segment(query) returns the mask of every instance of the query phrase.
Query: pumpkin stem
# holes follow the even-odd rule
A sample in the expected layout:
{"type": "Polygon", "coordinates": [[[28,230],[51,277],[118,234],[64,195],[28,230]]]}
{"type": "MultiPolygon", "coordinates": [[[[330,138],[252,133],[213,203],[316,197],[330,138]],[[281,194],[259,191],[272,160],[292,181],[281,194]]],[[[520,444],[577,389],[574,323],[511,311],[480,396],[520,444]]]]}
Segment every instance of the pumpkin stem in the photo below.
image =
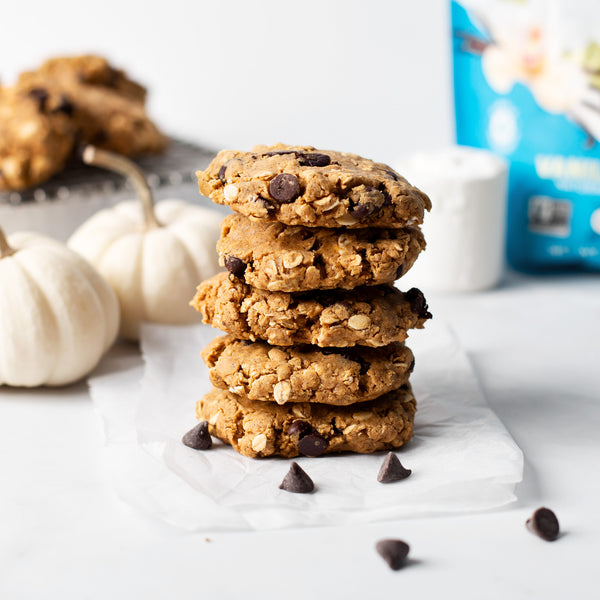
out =
{"type": "Polygon", "coordinates": [[[83,161],[87,164],[98,166],[117,172],[125,176],[130,178],[134,185],[139,199],[142,205],[144,220],[146,228],[150,229],[162,226],[156,217],[154,210],[154,206],[153,195],[142,170],[131,160],[121,155],[96,148],[95,146],[89,145],[83,149],[82,156],[83,161]]]}
{"type": "Polygon", "coordinates": [[[0,227],[0,259],[10,256],[17,251],[9,245],[4,233],[0,227]]]}

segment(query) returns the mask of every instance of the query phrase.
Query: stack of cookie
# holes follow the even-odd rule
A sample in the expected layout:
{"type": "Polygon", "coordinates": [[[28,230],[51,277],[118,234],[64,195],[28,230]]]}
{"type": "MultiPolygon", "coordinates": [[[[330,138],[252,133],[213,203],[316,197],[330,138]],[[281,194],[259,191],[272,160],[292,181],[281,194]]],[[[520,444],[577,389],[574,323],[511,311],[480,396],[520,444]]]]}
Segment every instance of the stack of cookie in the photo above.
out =
{"type": "Polygon", "coordinates": [[[404,344],[409,328],[421,328],[430,316],[422,293],[414,288],[403,294],[391,284],[413,265],[425,243],[419,227],[430,199],[387,166],[350,154],[279,144],[271,147],[257,146],[250,152],[221,151],[205,171],[198,173],[200,191],[218,203],[228,205],[236,212],[224,219],[217,249],[226,271],[201,284],[192,303],[203,315],[204,321],[227,332],[202,351],[214,389],[197,403],[196,417],[208,421],[210,432],[248,457],[315,455],[331,452],[350,451],[364,453],[400,447],[411,438],[416,405],[408,381],[415,362],[411,350],[404,344]]]}

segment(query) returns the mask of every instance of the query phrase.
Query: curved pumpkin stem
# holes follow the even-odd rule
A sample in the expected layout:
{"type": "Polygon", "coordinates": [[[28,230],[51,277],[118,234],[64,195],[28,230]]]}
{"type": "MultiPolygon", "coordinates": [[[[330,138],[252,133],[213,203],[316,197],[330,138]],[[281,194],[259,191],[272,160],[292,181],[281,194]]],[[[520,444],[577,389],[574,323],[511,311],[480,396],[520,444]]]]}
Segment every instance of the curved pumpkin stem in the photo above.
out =
{"type": "Polygon", "coordinates": [[[0,259],[10,256],[17,251],[9,245],[5,235],[2,229],[0,227],[0,259]]]}
{"type": "Polygon", "coordinates": [[[144,220],[146,228],[150,229],[162,226],[156,217],[154,210],[154,206],[153,195],[142,170],[131,160],[121,155],[96,148],[95,146],[89,145],[83,149],[82,156],[83,161],[88,164],[105,168],[119,173],[130,178],[134,185],[139,199],[142,205],[144,220]]]}

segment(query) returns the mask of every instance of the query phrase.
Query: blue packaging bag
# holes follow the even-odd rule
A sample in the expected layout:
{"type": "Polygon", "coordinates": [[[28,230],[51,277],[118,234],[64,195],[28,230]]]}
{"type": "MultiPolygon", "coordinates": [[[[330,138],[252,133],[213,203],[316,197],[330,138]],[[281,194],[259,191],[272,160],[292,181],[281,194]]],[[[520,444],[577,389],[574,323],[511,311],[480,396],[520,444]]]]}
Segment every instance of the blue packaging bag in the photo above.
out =
{"type": "Polygon", "coordinates": [[[595,0],[546,1],[524,0],[465,0],[451,3],[456,131],[458,144],[491,150],[506,158],[510,164],[507,239],[508,260],[513,267],[526,271],[569,269],[600,270],[600,46],[594,36],[594,28],[600,21],[600,4],[595,0]]]}

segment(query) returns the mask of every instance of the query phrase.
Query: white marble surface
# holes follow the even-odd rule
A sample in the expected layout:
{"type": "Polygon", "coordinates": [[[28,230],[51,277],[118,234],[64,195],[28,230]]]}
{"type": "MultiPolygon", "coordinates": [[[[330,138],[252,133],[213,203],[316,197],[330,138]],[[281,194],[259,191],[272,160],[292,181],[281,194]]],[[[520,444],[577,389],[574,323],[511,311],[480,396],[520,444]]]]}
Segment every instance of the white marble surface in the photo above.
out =
{"type": "MultiPolygon", "coordinates": [[[[488,400],[524,451],[527,465],[518,503],[503,511],[464,516],[416,519],[357,526],[254,533],[188,534],[140,517],[116,498],[100,459],[103,437],[100,421],[93,412],[85,384],[59,390],[27,391],[0,389],[0,599],[152,599],[186,597],[229,598],[380,598],[389,597],[485,599],[597,599],[596,557],[600,548],[600,480],[597,466],[600,460],[600,375],[597,337],[600,332],[600,277],[591,275],[542,278],[512,275],[500,290],[469,296],[429,296],[432,312],[453,325],[471,358],[488,400]],[[546,543],[525,531],[524,521],[537,506],[546,505],[556,511],[565,534],[555,543],[546,543]],[[411,545],[412,562],[403,571],[391,572],[372,548],[381,537],[401,537],[411,545]]],[[[120,347],[124,368],[140,364],[133,347],[120,347]]]]}

